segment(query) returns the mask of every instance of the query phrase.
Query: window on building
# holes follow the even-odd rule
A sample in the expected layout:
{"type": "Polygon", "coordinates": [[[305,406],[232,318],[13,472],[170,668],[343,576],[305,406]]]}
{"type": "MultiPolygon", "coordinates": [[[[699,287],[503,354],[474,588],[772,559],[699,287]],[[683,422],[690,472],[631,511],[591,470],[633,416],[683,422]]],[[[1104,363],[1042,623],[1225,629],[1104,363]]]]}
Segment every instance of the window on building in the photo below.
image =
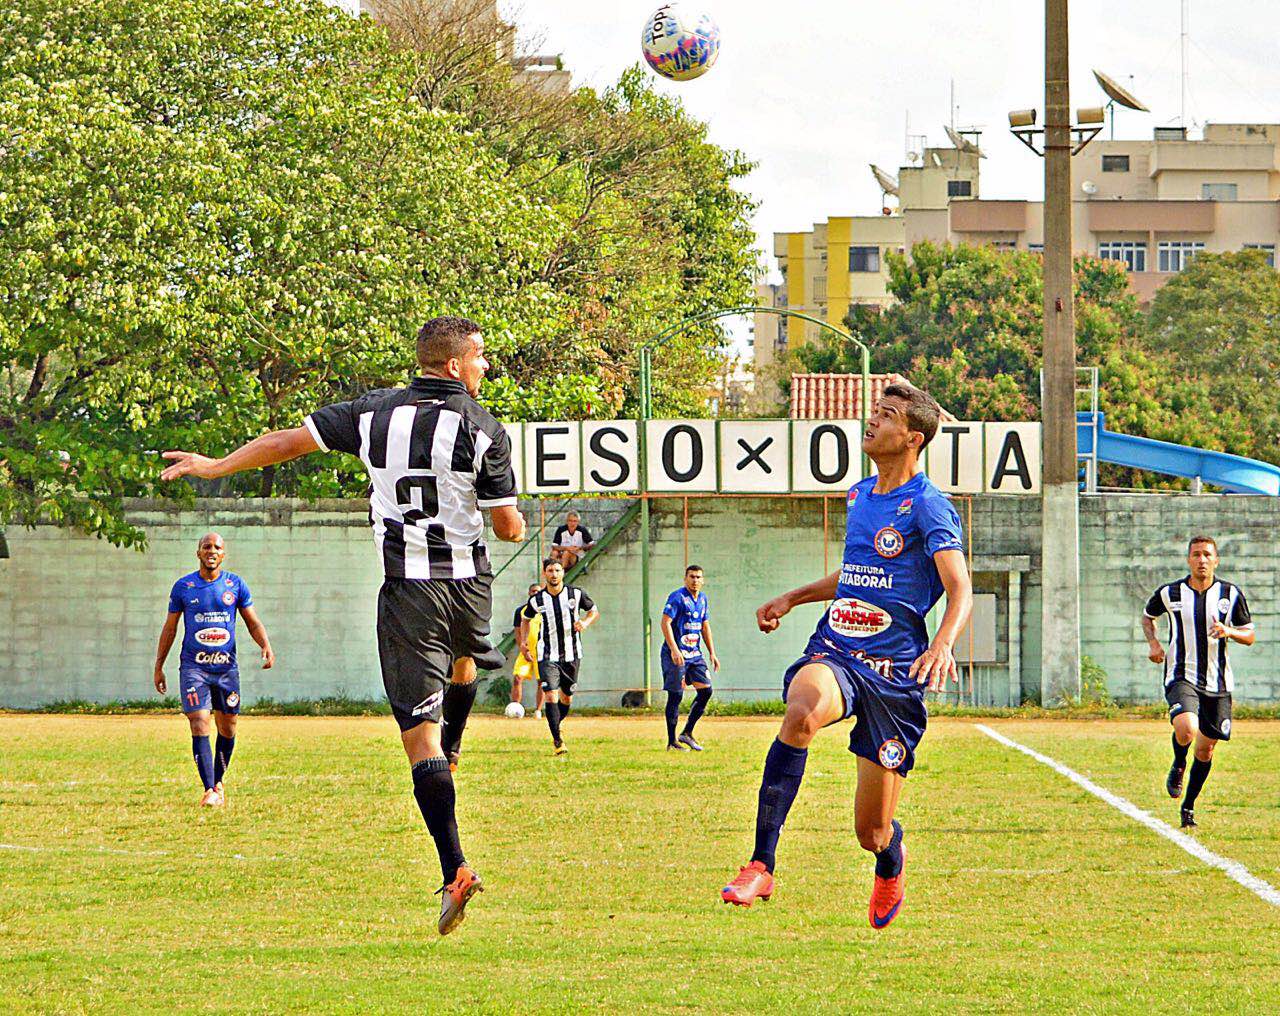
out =
{"type": "Polygon", "coordinates": [[[1266,260],[1268,266],[1275,268],[1275,244],[1265,243],[1246,243],[1243,249],[1250,250],[1260,250],[1265,252],[1266,260]]]}
{"type": "Polygon", "coordinates": [[[1204,242],[1182,241],[1161,241],[1158,246],[1158,271],[1165,272],[1179,272],[1187,266],[1197,253],[1204,250],[1204,242]]]}
{"type": "Polygon", "coordinates": [[[1130,157],[1127,155],[1113,155],[1104,154],[1102,157],[1102,165],[1101,167],[1103,172],[1117,172],[1126,173],[1130,171],[1130,157]]]}
{"type": "Polygon", "coordinates": [[[814,281],[814,299],[820,301],[825,301],[827,298],[827,276],[815,276],[814,281]]]}
{"type": "Polygon", "coordinates": [[[972,182],[969,180],[949,180],[947,183],[947,193],[948,197],[968,197],[972,195],[972,182]]]}
{"type": "Polygon", "coordinates": [[[1238,184],[1230,183],[1203,183],[1201,191],[1202,200],[1219,201],[1237,201],[1238,184]]]}
{"type": "Polygon", "coordinates": [[[993,249],[1001,251],[1007,251],[1016,249],[1016,241],[1008,239],[995,239],[990,242],[990,245],[993,249]]]}
{"type": "Polygon", "coordinates": [[[880,269],[880,249],[875,246],[850,246],[849,251],[849,272],[873,272],[878,273],[880,269]]]}
{"type": "Polygon", "coordinates": [[[1042,243],[1028,243],[1027,248],[1029,252],[1043,254],[1044,250],[1044,244],[1042,243]]]}
{"type": "Polygon", "coordinates": [[[1147,245],[1141,242],[1127,241],[1107,241],[1099,243],[1099,258],[1106,260],[1114,260],[1124,262],[1129,272],[1146,272],[1147,245]]]}

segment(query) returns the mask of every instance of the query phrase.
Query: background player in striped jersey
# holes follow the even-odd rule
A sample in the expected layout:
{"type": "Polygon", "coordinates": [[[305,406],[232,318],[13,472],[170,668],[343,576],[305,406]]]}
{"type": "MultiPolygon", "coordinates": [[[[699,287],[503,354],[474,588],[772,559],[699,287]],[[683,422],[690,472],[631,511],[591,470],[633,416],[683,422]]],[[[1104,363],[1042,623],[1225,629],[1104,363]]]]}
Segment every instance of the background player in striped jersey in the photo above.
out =
{"type": "Polygon", "coordinates": [[[219,806],[225,803],[224,777],[234,749],[240,701],[240,688],[235,639],[237,613],[244,618],[250,634],[261,650],[262,669],[271,669],[275,658],[264,626],[253,608],[250,590],[241,577],[221,568],[226,552],[222,536],[211,532],[200,538],[197,553],[198,569],[176,581],[170,592],[169,611],[159,638],[153,677],[154,688],[162,695],[168,690],[163,666],[176,635],[178,618],[183,618],[184,632],[179,664],[180,704],[190,726],[194,758],[204,790],[201,806],[219,806]],[[216,725],[217,747],[210,746],[210,735],[216,725]]]}
{"type": "MultiPolygon", "coordinates": [[[[518,703],[522,702],[523,682],[524,678],[532,678],[535,682],[535,717],[541,718],[545,695],[538,680],[536,642],[538,630],[533,630],[524,641],[519,642],[517,655],[513,670],[511,696],[510,702],[518,703]]],[[[514,611],[512,624],[517,640],[520,636],[525,604],[541,587],[536,582],[528,587],[526,599],[514,611]]],[[[534,621],[533,625],[534,629],[540,629],[540,623],[534,621]]]]}
{"type": "Polygon", "coordinates": [[[1172,729],[1173,762],[1166,778],[1166,792],[1175,799],[1181,795],[1188,750],[1194,740],[1194,759],[1181,808],[1181,827],[1195,827],[1194,805],[1208,775],[1217,741],[1230,739],[1233,680],[1227,649],[1229,640],[1252,646],[1255,640],[1254,626],[1243,592],[1234,584],[1215,578],[1219,559],[1216,542],[1209,536],[1195,536],[1188,545],[1189,575],[1156,590],[1146,604],[1141,624],[1148,643],[1150,661],[1164,665],[1164,683],[1172,729]],[[1169,637],[1167,653],[1156,637],[1155,618],[1169,616],[1169,637]]]}
{"type": "Polygon", "coordinates": [[[875,855],[875,874],[868,914],[872,928],[885,928],[901,910],[905,879],[903,831],[895,816],[905,777],[914,765],[916,748],[928,720],[923,694],[957,678],[952,645],[970,615],[972,596],[958,516],[947,498],[918,470],[919,454],[936,433],[941,409],[930,396],[908,385],[889,385],[867,424],[862,446],[878,469],[849,490],[844,557],[839,571],[774,598],[756,610],[761,632],[777,631],[781,619],[799,604],[831,601],[802,655],[783,675],[784,720],[765,761],[759,794],[753,855],[720,894],[726,902],[744,906],[773,894],[776,844],[803,777],[809,745],[820,728],[856,716],[848,749],[858,757],[853,822],[860,847],[875,855]],[[931,641],[924,619],[945,591],[946,611],[931,641]]]}
{"type": "Polygon", "coordinates": [[[707,666],[709,661],[713,672],[718,672],[720,664],[714,650],[707,597],[702,591],[704,572],[698,564],[686,567],[684,585],[670,594],[662,612],[660,624],[664,640],[660,658],[667,700],[665,712],[669,750],[703,750],[693,736],[694,729],[713,693],[707,666]],[[675,732],[685,684],[695,689],[695,700],[687,718],[685,728],[677,740],[675,732]],[[708,659],[703,658],[700,644],[705,641],[708,659]]]}
{"type": "Polygon", "coordinates": [[[564,585],[564,568],[558,561],[548,557],[543,563],[544,588],[533,593],[523,610],[519,641],[523,646],[528,638],[529,625],[535,617],[542,619],[538,642],[538,666],[541,687],[545,693],[544,710],[553,741],[554,755],[567,754],[560,726],[570,713],[572,696],[578,680],[582,653],[580,634],[598,619],[599,613],[590,597],[580,588],[564,585]]]}
{"type": "Polygon", "coordinates": [[[384,686],[411,766],[414,796],[439,854],[443,879],[439,933],[448,934],[462,921],[467,903],[482,887],[480,878],[465,860],[457,827],[451,763],[456,762],[464,726],[476,695],[476,668],[498,669],[504,661],[490,643],[492,572],[485,543],[482,510],[489,510],[495,535],[513,543],[525,538],[525,522],[519,512],[509,439],[503,427],[475,401],[488,366],[479,325],[461,317],[437,317],[426,322],[418,334],[415,353],[423,374],[404,387],[372,391],[353,400],[317,409],[298,428],[264,434],[219,460],[180,450],[163,453],[173,463],[161,473],[165,481],[189,475],[210,479],[286,461],[314,451],[340,451],[360,457],[371,479],[370,520],[384,573],[377,604],[377,633],[384,686]]]}

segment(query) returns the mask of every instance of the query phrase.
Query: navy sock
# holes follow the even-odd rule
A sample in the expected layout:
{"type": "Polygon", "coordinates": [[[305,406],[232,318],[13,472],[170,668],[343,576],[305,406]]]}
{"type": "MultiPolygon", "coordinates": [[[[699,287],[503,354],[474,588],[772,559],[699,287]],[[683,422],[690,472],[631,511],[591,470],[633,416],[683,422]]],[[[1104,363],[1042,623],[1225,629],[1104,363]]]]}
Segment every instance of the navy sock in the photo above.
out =
{"type": "Polygon", "coordinates": [[[544,714],[555,745],[559,746],[562,741],[560,729],[560,708],[559,703],[548,699],[544,704],[544,714]]]}
{"type": "Polygon", "coordinates": [[[761,861],[771,873],[775,867],[777,842],[788,813],[800,786],[807,758],[807,749],[795,748],[775,739],[766,757],[761,786],[759,791],[755,843],[752,861],[761,861]]]}
{"type": "Polygon", "coordinates": [[[211,789],[214,785],[214,764],[213,755],[209,736],[193,736],[192,741],[193,756],[203,785],[206,790],[211,789]]]}
{"type": "Polygon", "coordinates": [[[706,706],[712,695],[712,689],[708,687],[696,689],[696,695],[687,718],[683,733],[692,735],[694,727],[705,711],[706,706]]]}
{"type": "Polygon", "coordinates": [[[1174,757],[1174,764],[1180,768],[1185,768],[1188,752],[1191,742],[1189,742],[1185,745],[1179,744],[1176,733],[1172,735],[1172,741],[1174,757]]]}
{"type": "Polygon", "coordinates": [[[896,819],[892,821],[893,834],[889,844],[885,849],[875,854],[875,873],[878,877],[887,878],[894,878],[901,872],[903,860],[901,846],[903,835],[902,828],[896,819]]]}
{"type": "Polygon", "coordinates": [[[235,738],[223,736],[220,732],[217,737],[214,758],[213,780],[215,784],[221,782],[229,765],[235,745],[235,738]]]}
{"type": "Polygon", "coordinates": [[[460,751],[462,738],[466,723],[476,698],[478,686],[478,679],[466,684],[450,682],[445,689],[442,710],[443,725],[441,735],[441,746],[447,759],[451,753],[460,751]]]}
{"type": "Polygon", "coordinates": [[[682,689],[666,692],[665,717],[669,744],[674,744],[676,740],[676,728],[678,723],[679,707],[683,697],[682,689]]]}
{"type": "Polygon", "coordinates": [[[1194,759],[1191,764],[1185,796],[1182,807],[1188,809],[1193,808],[1195,802],[1211,769],[1211,760],[1205,761],[1194,759]]]}
{"type": "Polygon", "coordinates": [[[456,875],[457,868],[466,863],[460,844],[455,814],[455,790],[447,758],[442,756],[417,762],[412,768],[414,795],[429,832],[435,842],[445,884],[452,882],[456,875]]]}

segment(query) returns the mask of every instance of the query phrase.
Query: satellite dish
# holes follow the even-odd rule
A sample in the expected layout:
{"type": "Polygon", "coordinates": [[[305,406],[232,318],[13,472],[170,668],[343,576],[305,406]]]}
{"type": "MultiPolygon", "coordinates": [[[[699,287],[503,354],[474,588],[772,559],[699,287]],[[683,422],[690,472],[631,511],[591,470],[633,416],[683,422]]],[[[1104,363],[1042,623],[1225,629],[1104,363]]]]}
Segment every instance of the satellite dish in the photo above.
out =
{"type": "Polygon", "coordinates": [[[948,126],[944,126],[944,130],[955,148],[961,152],[977,155],[980,159],[986,157],[977,144],[965,138],[960,134],[948,126]]]}
{"type": "Polygon", "coordinates": [[[1109,98],[1120,105],[1134,110],[1148,112],[1150,111],[1139,99],[1112,78],[1100,71],[1095,69],[1093,73],[1100,86],[1109,98]]]}
{"type": "Polygon", "coordinates": [[[892,176],[873,164],[871,164],[870,168],[878,184],[884,193],[896,196],[899,194],[899,187],[897,179],[892,176]]]}
{"type": "Polygon", "coordinates": [[[940,157],[936,151],[932,151],[929,153],[932,164],[936,167],[941,168],[943,164],[940,157]]]}
{"type": "Polygon", "coordinates": [[[907,154],[907,159],[909,163],[914,164],[920,161],[921,157],[919,152],[912,151],[907,154]]]}
{"type": "Polygon", "coordinates": [[[1093,181],[1086,180],[1081,185],[1082,191],[1087,195],[1091,196],[1097,193],[1098,189],[1097,185],[1093,181]]]}

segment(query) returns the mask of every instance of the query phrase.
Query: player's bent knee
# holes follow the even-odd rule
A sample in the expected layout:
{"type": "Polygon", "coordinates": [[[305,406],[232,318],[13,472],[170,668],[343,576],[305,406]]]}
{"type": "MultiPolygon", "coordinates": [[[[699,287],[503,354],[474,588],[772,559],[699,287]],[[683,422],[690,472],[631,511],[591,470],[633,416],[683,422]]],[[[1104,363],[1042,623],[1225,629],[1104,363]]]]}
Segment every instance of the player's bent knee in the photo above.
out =
{"type": "Polygon", "coordinates": [[[807,747],[824,725],[820,714],[807,705],[793,701],[788,704],[780,735],[782,741],[795,747],[807,747]]]}
{"type": "Polygon", "coordinates": [[[868,852],[879,853],[887,848],[892,839],[893,833],[892,825],[867,824],[869,825],[856,825],[855,832],[860,846],[868,852]]]}

